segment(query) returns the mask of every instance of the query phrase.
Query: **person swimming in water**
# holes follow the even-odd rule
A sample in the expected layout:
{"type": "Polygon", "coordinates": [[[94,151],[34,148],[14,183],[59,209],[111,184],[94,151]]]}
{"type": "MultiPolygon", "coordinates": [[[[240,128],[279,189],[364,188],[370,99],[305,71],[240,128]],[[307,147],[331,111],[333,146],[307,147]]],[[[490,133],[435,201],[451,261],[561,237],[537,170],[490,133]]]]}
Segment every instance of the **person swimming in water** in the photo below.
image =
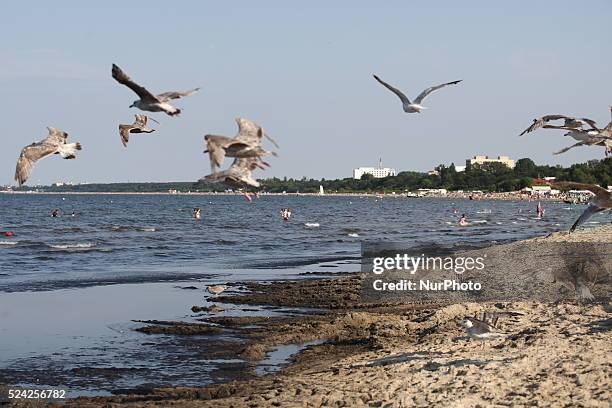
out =
{"type": "Polygon", "coordinates": [[[59,217],[59,211],[58,209],[54,209],[51,214],[51,216],[55,218],[55,217],[59,217]]]}
{"type": "Polygon", "coordinates": [[[544,216],[544,212],[545,212],[540,202],[538,202],[536,209],[537,218],[542,218],[544,216]]]}
{"type": "Polygon", "coordinates": [[[465,214],[464,215],[463,213],[458,222],[458,224],[461,226],[468,226],[469,224],[468,222],[465,214]]]}
{"type": "Polygon", "coordinates": [[[282,208],[280,211],[281,219],[282,217],[283,221],[288,221],[291,216],[291,209],[287,208],[282,208]]]}
{"type": "Polygon", "coordinates": [[[194,208],[193,213],[194,218],[198,220],[202,219],[201,218],[201,209],[199,208],[194,208]]]}

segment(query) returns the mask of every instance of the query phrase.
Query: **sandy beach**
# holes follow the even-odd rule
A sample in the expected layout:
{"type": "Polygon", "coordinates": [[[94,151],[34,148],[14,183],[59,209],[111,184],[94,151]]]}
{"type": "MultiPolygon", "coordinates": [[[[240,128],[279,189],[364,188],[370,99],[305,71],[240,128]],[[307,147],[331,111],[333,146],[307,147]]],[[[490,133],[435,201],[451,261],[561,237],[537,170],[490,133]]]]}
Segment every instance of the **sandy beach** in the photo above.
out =
{"type": "MultiPolygon", "coordinates": [[[[609,406],[612,369],[609,358],[612,343],[609,295],[609,272],[593,284],[604,288],[593,302],[562,301],[551,303],[530,301],[439,304],[392,302],[373,303],[363,301],[360,294],[364,273],[341,274],[333,278],[315,276],[308,280],[245,284],[247,291],[243,294],[217,297],[218,303],[312,308],[312,313],[290,317],[215,317],[213,312],[195,307],[194,312],[202,312],[202,324],[151,321],[145,326],[148,333],[172,333],[186,336],[212,330],[237,331],[243,340],[234,350],[235,358],[253,362],[253,370],[268,353],[284,345],[307,344],[280,372],[201,388],[154,388],[137,393],[104,397],[80,398],[68,401],[66,406],[83,407],[112,406],[148,407],[153,406],[197,407],[312,406],[443,406],[466,407],[489,406],[609,406]],[[457,320],[486,311],[502,314],[497,327],[505,336],[482,342],[469,340],[457,320]]],[[[569,234],[562,232],[530,240],[506,244],[505,248],[543,242],[611,243],[612,225],[569,234]]],[[[551,281],[552,287],[563,284],[551,281]]]]}

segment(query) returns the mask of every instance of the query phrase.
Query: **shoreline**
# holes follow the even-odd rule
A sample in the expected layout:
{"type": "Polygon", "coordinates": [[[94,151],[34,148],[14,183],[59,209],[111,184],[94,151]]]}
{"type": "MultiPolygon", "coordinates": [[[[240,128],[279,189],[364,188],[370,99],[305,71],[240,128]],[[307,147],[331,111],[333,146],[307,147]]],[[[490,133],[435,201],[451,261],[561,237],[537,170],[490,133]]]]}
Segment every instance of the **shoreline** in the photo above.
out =
{"type": "MultiPolygon", "coordinates": [[[[425,199],[430,198],[453,199],[461,199],[479,201],[495,200],[510,201],[539,201],[562,202],[567,198],[561,197],[539,196],[530,196],[519,192],[499,193],[488,193],[476,194],[447,192],[447,194],[431,194],[420,196],[411,196],[404,193],[399,194],[383,193],[369,193],[365,192],[353,193],[275,193],[261,192],[260,196],[301,197],[321,197],[319,198],[331,197],[384,198],[425,199]]],[[[0,191],[0,194],[13,195],[74,195],[78,196],[95,195],[113,195],[136,196],[244,196],[243,192],[194,192],[182,193],[160,192],[83,192],[19,191],[0,191]]]]}
{"type": "MultiPolygon", "coordinates": [[[[220,304],[258,305],[282,307],[316,308],[310,314],[262,319],[234,317],[218,317],[204,313],[202,321],[221,329],[239,331],[244,338],[244,346],[236,350],[235,358],[260,362],[278,347],[297,344],[306,345],[280,372],[259,377],[202,387],[153,388],[136,394],[82,398],[67,401],[67,406],[91,407],[107,404],[135,407],[174,405],[206,407],[293,406],[299,401],[305,406],[335,405],[360,406],[376,405],[431,406],[452,400],[459,406],[508,404],[531,405],[575,405],[606,406],[610,398],[610,366],[606,363],[611,347],[609,291],[606,300],[599,299],[599,304],[580,304],[574,301],[548,303],[532,301],[462,302],[442,305],[398,302],[364,302],[359,295],[364,273],[348,273],[339,277],[265,283],[245,283],[247,292],[215,298],[220,304]],[[491,310],[515,313],[500,324],[507,337],[481,343],[465,339],[465,333],[457,324],[458,319],[491,310]]],[[[560,232],[541,237],[494,246],[502,249],[541,243],[612,243],[612,226],[605,226],[570,234],[560,232]]],[[[150,322],[153,331],[163,323],[150,322]]],[[[173,329],[183,330],[178,323],[173,329]]]]}

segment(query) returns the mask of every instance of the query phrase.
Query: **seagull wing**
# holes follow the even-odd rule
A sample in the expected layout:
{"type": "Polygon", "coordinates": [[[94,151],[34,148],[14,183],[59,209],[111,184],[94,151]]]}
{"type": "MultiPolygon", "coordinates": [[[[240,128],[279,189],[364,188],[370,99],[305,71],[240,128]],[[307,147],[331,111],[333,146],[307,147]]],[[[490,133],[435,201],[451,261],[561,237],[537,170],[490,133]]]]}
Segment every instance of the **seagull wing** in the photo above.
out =
{"type": "Polygon", "coordinates": [[[252,145],[260,145],[264,133],[262,128],[254,122],[250,120],[243,118],[235,118],[236,122],[239,128],[238,134],[234,138],[234,140],[244,143],[252,145]]]}
{"type": "Polygon", "coordinates": [[[31,174],[34,164],[39,160],[58,152],[58,145],[46,143],[44,142],[34,143],[23,148],[17,162],[15,175],[15,179],[19,184],[20,186],[24,184],[31,174]]]}
{"type": "Polygon", "coordinates": [[[592,204],[590,204],[587,208],[576,221],[572,226],[569,231],[572,232],[579,226],[585,222],[595,214],[595,213],[600,212],[606,210],[604,209],[592,204]]]}
{"type": "Polygon", "coordinates": [[[237,158],[230,167],[229,170],[231,174],[229,181],[236,184],[243,184],[249,186],[255,187],[259,187],[260,183],[255,180],[252,176],[252,171],[257,168],[261,168],[260,159],[258,158],[237,158]]]}
{"type": "Polygon", "coordinates": [[[414,103],[419,104],[431,93],[446,86],[451,85],[457,84],[463,81],[461,80],[458,80],[438,85],[430,87],[426,89],[420,94],[415,98],[414,103]]]}
{"type": "Polygon", "coordinates": [[[532,124],[521,133],[520,136],[534,131],[540,128],[564,129],[569,130],[575,130],[580,128],[584,125],[589,125],[592,130],[599,130],[596,125],[596,122],[587,118],[578,118],[562,115],[547,115],[537,119],[534,119],[532,124]],[[549,125],[548,122],[563,119],[565,123],[561,126],[549,125]]]}
{"type": "Polygon", "coordinates": [[[42,141],[40,143],[57,146],[61,144],[65,144],[68,137],[67,133],[58,129],[51,127],[47,127],[48,132],[48,136],[42,141]]]}
{"type": "Polygon", "coordinates": [[[411,104],[411,103],[407,96],[399,90],[390,85],[382,80],[377,76],[373,75],[374,78],[385,87],[399,97],[403,104],[411,104]]]}
{"type": "Polygon", "coordinates": [[[158,95],[157,94],[157,99],[161,102],[166,102],[173,99],[178,99],[182,97],[189,96],[201,89],[199,87],[191,90],[186,91],[182,92],[178,91],[171,91],[162,93],[158,95]]]}
{"type": "Polygon", "coordinates": [[[231,140],[230,138],[222,136],[210,135],[206,135],[205,138],[206,151],[209,155],[210,162],[211,166],[211,173],[216,173],[218,168],[223,164],[225,156],[225,147],[231,140]]]}
{"type": "Polygon", "coordinates": [[[146,115],[140,114],[135,114],[135,120],[133,124],[135,126],[133,127],[142,128],[146,127],[147,121],[148,121],[148,117],[146,115]]]}
{"type": "Polygon", "coordinates": [[[121,142],[125,148],[127,146],[129,139],[130,131],[135,128],[134,125],[128,124],[120,124],[119,127],[119,131],[121,142]]]}
{"type": "Polygon", "coordinates": [[[142,101],[159,102],[158,98],[151,93],[145,88],[141,86],[136,83],[116,65],[114,63],[112,66],[112,77],[118,82],[126,86],[136,93],[142,101]]]}
{"type": "Polygon", "coordinates": [[[609,199],[611,193],[604,188],[597,185],[591,184],[572,182],[565,182],[557,182],[552,185],[558,188],[573,188],[591,191],[600,199],[609,199]]]}
{"type": "Polygon", "coordinates": [[[587,143],[583,141],[581,141],[579,142],[574,144],[568,147],[567,147],[555,152],[553,152],[553,155],[558,155],[566,152],[575,147],[586,145],[587,143]]]}

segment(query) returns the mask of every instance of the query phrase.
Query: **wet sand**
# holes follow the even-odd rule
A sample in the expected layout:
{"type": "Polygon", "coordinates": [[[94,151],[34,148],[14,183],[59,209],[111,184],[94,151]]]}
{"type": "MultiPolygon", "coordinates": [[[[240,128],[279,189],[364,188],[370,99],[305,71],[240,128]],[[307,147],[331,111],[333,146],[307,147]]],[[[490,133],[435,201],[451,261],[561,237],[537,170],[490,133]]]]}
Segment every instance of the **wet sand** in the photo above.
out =
{"type": "MultiPolygon", "coordinates": [[[[236,332],[241,339],[240,345],[234,344],[235,358],[257,362],[279,347],[318,341],[292,357],[291,363],[279,372],[259,377],[199,388],[158,388],[110,397],[81,398],[69,401],[67,406],[83,407],[114,406],[146,407],[155,406],[191,407],[315,406],[455,406],[459,407],[532,405],[557,406],[609,406],[612,369],[609,356],[612,351],[612,320],[609,296],[587,305],[574,301],[548,303],[523,301],[478,303],[468,302],[445,305],[373,302],[363,302],[360,293],[364,274],[347,274],[336,278],[278,282],[268,284],[246,283],[247,293],[215,298],[218,303],[310,308],[311,313],[291,316],[253,317],[216,317],[210,313],[202,313],[201,324],[189,325],[179,322],[148,322],[151,332],[172,330],[175,334],[188,335],[208,324],[219,330],[236,332]],[[486,311],[513,312],[513,316],[501,317],[498,326],[504,337],[481,342],[467,339],[456,320],[486,311]]],[[[612,225],[571,234],[557,233],[533,241],[612,243],[612,225]]],[[[523,241],[508,245],[525,245],[530,243],[523,241]]]]}

